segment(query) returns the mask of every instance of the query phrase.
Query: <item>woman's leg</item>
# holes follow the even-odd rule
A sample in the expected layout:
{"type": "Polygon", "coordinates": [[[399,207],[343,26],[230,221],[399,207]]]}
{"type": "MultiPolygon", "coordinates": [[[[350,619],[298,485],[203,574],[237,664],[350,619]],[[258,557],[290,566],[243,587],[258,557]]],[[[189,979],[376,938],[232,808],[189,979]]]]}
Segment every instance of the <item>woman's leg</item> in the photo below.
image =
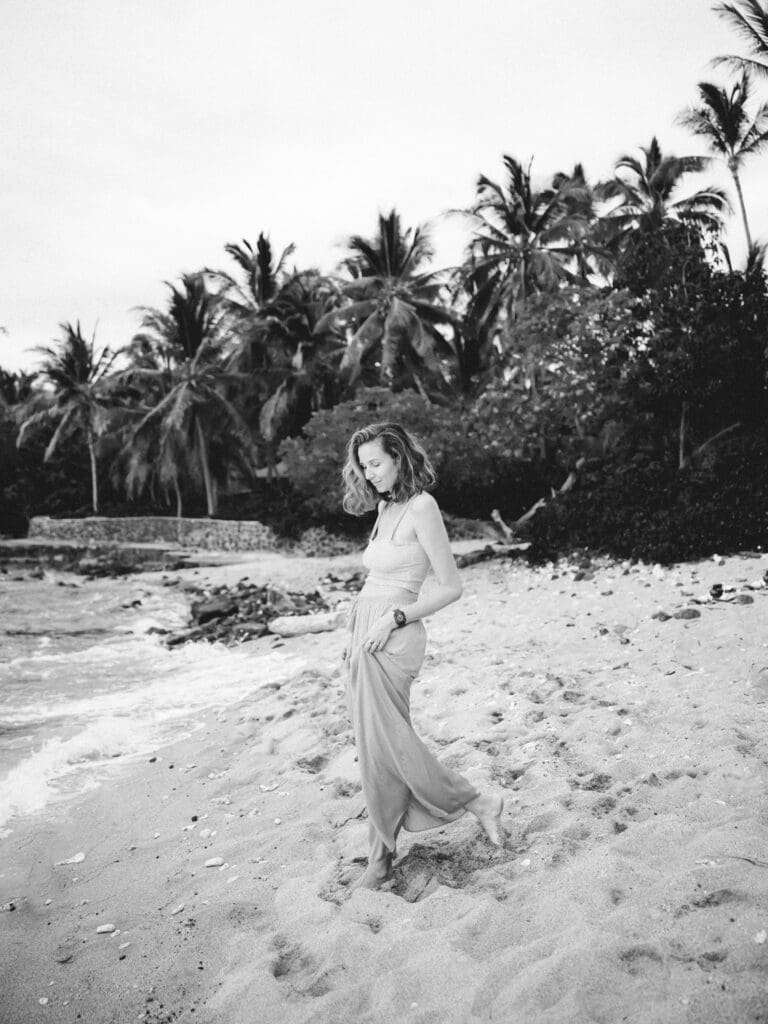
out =
{"type": "Polygon", "coordinates": [[[376,889],[390,877],[394,852],[389,850],[380,837],[373,823],[369,823],[369,841],[368,864],[362,876],[354,883],[353,888],[376,889]]]}

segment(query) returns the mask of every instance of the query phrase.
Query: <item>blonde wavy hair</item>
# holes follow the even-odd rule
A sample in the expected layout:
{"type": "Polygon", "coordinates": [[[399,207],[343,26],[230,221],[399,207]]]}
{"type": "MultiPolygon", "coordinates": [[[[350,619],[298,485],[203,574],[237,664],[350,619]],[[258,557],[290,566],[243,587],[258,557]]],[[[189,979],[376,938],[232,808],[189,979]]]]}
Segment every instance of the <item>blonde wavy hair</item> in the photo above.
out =
{"type": "Polygon", "coordinates": [[[397,478],[390,493],[391,501],[400,502],[434,486],[437,478],[433,467],[424,449],[401,425],[390,422],[370,424],[357,430],[349,440],[342,476],[344,486],[343,509],[351,514],[359,516],[374,508],[382,496],[366,478],[358,457],[360,445],[379,440],[385,452],[398,462],[399,469],[397,478]]]}

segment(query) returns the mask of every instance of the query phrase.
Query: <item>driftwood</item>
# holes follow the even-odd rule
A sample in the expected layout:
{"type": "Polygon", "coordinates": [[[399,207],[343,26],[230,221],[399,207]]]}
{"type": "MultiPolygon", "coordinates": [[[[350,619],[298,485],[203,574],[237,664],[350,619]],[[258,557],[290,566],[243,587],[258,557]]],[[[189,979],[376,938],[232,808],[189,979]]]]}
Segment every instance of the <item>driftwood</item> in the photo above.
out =
{"type": "MultiPolygon", "coordinates": [[[[547,503],[547,499],[540,498],[521,516],[513,522],[512,527],[506,524],[502,518],[498,509],[494,509],[491,514],[491,519],[497,527],[506,541],[512,542],[519,538],[515,531],[526,524],[547,503]]],[[[565,481],[557,491],[553,488],[551,492],[551,497],[565,493],[572,489],[578,477],[578,472],[586,461],[582,458],[577,461],[575,468],[568,475],[565,481]]]]}
{"type": "Polygon", "coordinates": [[[528,542],[519,542],[521,543],[488,545],[481,549],[456,556],[455,560],[458,567],[463,568],[487,560],[513,556],[525,551],[531,546],[528,542]]]}
{"type": "Polygon", "coordinates": [[[733,432],[741,427],[741,421],[736,422],[721,430],[698,446],[689,456],[685,457],[681,449],[679,463],[679,469],[684,469],[689,465],[694,464],[701,454],[723,437],[733,432]]]}

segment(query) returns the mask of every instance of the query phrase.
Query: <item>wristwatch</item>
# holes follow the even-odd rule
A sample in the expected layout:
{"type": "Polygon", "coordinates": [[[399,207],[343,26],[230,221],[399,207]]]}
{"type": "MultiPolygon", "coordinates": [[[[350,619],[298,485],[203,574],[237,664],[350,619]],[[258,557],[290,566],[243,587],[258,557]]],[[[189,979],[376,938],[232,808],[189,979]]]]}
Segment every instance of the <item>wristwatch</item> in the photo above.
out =
{"type": "Polygon", "coordinates": [[[396,628],[403,628],[407,623],[406,615],[401,609],[395,608],[393,611],[393,615],[395,623],[396,628]]]}

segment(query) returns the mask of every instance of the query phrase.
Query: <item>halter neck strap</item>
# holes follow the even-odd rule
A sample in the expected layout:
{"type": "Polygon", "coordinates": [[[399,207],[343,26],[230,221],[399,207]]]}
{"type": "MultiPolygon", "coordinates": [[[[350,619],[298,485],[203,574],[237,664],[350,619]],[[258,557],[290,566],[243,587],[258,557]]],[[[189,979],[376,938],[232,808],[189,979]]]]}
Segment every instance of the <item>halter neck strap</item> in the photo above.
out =
{"type": "MultiPolygon", "coordinates": [[[[407,511],[410,504],[413,499],[414,495],[404,505],[396,522],[387,540],[393,540],[398,529],[407,511]]],[[[387,507],[389,503],[385,502],[380,508],[369,539],[372,541],[378,536],[381,519],[384,511],[387,507]]]]}
{"type": "Polygon", "coordinates": [[[405,504],[401,513],[390,535],[389,539],[393,540],[396,532],[400,525],[408,509],[408,507],[413,499],[413,495],[405,504]]]}

